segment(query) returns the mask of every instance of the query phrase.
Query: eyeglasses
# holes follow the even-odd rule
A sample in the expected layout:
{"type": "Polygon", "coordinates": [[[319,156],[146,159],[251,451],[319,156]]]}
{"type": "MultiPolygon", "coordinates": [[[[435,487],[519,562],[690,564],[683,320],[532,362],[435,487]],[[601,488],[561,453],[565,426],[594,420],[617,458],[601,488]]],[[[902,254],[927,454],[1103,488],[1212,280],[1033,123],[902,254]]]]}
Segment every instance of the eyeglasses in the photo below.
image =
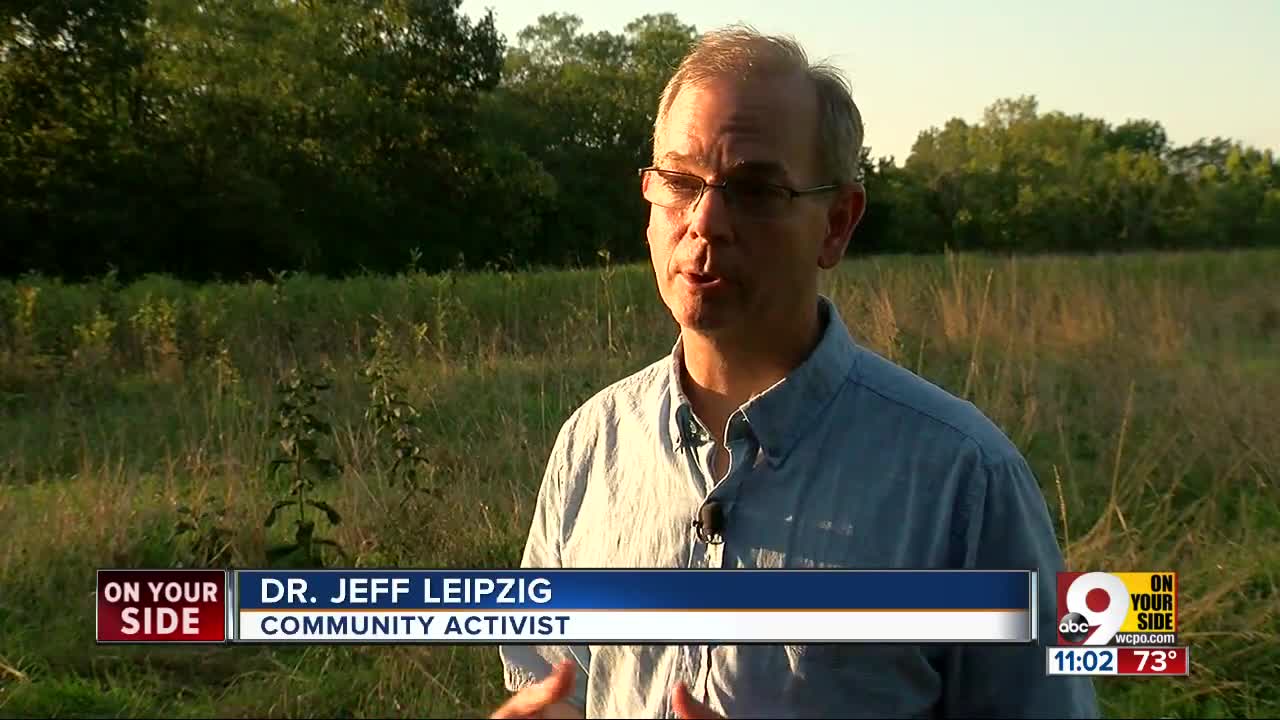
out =
{"type": "Polygon", "coordinates": [[[723,191],[728,205],[735,213],[758,218],[772,218],[785,214],[795,198],[839,189],[841,185],[831,184],[802,189],[796,189],[773,183],[749,179],[731,179],[716,183],[709,182],[698,175],[652,167],[639,168],[642,184],[642,193],[645,200],[660,207],[682,210],[695,206],[708,188],[713,187],[723,191]]]}

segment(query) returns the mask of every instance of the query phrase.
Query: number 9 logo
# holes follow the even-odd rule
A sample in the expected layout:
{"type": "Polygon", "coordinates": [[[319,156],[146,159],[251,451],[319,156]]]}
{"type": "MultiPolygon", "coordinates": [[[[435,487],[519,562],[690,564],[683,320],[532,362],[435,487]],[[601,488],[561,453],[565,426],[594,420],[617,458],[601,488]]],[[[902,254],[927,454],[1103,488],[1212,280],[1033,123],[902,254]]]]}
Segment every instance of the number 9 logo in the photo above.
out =
{"type": "Polygon", "coordinates": [[[1066,595],[1066,610],[1083,616],[1089,625],[1097,629],[1084,641],[1083,645],[1105,645],[1113,639],[1128,614],[1128,589],[1121,579],[1105,572],[1090,572],[1077,577],[1068,589],[1066,595]]]}

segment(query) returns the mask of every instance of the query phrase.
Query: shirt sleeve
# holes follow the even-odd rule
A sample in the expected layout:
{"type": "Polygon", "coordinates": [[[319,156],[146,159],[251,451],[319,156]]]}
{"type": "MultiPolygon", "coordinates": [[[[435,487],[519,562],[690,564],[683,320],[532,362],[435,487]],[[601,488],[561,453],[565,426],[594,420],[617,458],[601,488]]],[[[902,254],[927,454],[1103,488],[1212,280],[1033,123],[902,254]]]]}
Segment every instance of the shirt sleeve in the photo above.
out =
{"type": "MultiPolygon", "coordinates": [[[[564,449],[566,430],[562,430],[551,455],[536,499],[532,519],[521,562],[521,568],[561,568],[561,529],[564,518],[564,484],[567,474],[564,449]]],[[[555,665],[563,660],[573,660],[577,666],[577,678],[568,701],[580,709],[585,709],[590,655],[590,647],[582,645],[503,645],[498,649],[504,672],[504,685],[508,691],[515,692],[548,676],[555,665]]]]}
{"type": "Polygon", "coordinates": [[[1056,643],[1056,574],[1065,566],[1043,494],[1027,461],[1017,453],[981,467],[970,490],[969,523],[966,541],[966,567],[978,569],[1032,569],[1037,571],[1037,598],[1038,640],[1030,645],[1006,646],[958,646],[948,651],[945,673],[944,712],[945,717],[1018,717],[1099,718],[1099,711],[1091,678],[1085,676],[1047,677],[1046,647],[1056,643]]]}

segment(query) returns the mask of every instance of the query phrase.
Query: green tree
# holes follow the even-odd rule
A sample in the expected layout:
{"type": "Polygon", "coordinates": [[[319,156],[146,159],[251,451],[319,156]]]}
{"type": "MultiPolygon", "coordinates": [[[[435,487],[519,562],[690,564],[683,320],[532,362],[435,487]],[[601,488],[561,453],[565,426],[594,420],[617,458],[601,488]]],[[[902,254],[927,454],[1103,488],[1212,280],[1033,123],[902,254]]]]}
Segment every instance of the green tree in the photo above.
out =
{"type": "Polygon", "coordinates": [[[669,14],[643,16],[628,24],[621,35],[604,32],[583,34],[581,18],[573,15],[546,14],[518,34],[517,43],[507,54],[500,109],[524,151],[554,180],[554,195],[541,195],[547,206],[545,232],[553,239],[535,259],[546,262],[590,262],[598,250],[607,250],[613,258],[632,259],[641,255],[644,211],[635,171],[650,161],[652,129],[658,98],[669,76],[697,34],[695,29],[669,14]]]}
{"type": "MultiPolygon", "coordinates": [[[[567,14],[542,15],[507,46],[489,13],[474,22],[459,12],[461,0],[358,0],[353,2],[274,0],[17,0],[4,5],[0,30],[0,274],[35,270],[76,279],[115,268],[120,278],[163,271],[187,278],[237,277],[298,269],[333,275],[399,270],[413,258],[419,268],[595,262],[600,256],[626,261],[642,257],[645,213],[635,170],[651,160],[652,127],[661,91],[697,33],[672,13],[640,15],[617,32],[585,30],[581,18],[567,14]]],[[[851,247],[853,253],[939,251],[942,247],[1003,252],[1102,251],[1149,247],[1226,247],[1280,242],[1280,169],[1272,154],[1217,136],[1174,147],[1160,121],[1136,117],[1114,126],[1097,118],[1041,109],[1035,96],[996,98],[975,121],[954,117],[921,132],[903,164],[864,151],[861,164],[871,203],[851,247]]]]}

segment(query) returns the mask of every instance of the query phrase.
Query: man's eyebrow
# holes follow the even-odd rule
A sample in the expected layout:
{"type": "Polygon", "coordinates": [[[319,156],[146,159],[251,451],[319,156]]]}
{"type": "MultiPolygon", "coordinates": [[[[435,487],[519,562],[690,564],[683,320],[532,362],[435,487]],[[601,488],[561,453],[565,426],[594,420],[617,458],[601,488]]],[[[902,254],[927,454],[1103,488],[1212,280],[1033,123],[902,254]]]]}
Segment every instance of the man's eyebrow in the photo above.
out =
{"type": "Polygon", "coordinates": [[[661,157],[664,162],[680,165],[691,166],[706,166],[702,158],[694,156],[683,154],[676,151],[668,151],[661,157]]]}
{"type": "Polygon", "coordinates": [[[736,173],[745,173],[783,177],[787,176],[786,168],[780,163],[774,161],[756,160],[745,160],[734,164],[729,170],[736,173]]]}
{"type": "MultiPolygon", "coordinates": [[[[778,162],[770,160],[742,160],[734,164],[727,169],[727,173],[756,175],[784,179],[789,177],[784,165],[778,162]]],[[[664,162],[679,166],[699,168],[705,168],[709,165],[704,157],[697,155],[689,155],[674,151],[669,151],[661,157],[664,162]]]]}

